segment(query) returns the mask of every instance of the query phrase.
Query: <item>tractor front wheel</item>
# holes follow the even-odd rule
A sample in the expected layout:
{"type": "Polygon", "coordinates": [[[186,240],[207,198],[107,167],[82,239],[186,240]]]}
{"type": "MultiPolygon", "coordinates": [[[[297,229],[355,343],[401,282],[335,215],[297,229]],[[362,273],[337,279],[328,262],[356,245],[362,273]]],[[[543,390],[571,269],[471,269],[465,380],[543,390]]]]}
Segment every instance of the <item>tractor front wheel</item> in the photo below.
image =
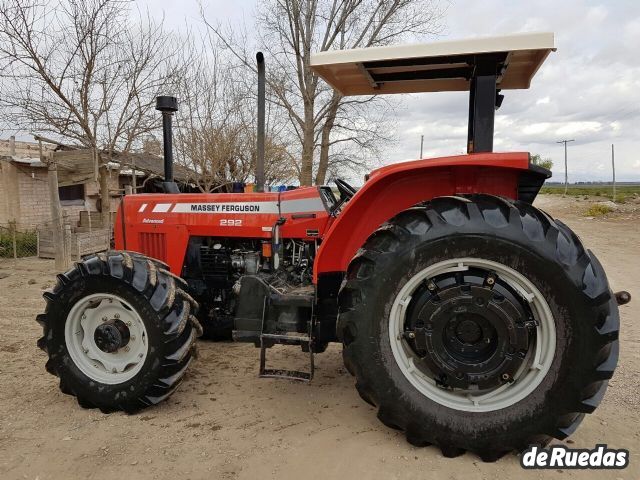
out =
{"type": "Polygon", "coordinates": [[[45,313],[37,317],[44,334],[37,345],[48,354],[47,371],[59,377],[62,392],[76,397],[79,404],[86,408],[98,408],[105,412],[120,410],[132,412],[160,402],[175,391],[193,357],[196,338],[202,329],[193,315],[198,306],[182,289],[182,280],[164,269],[162,264],[139,254],[123,252],[111,252],[93,256],[78,263],[70,270],[58,276],[58,282],[51,292],[45,293],[47,304],[45,313]]]}
{"type": "Polygon", "coordinates": [[[489,462],[513,450],[522,450],[531,444],[545,444],[552,438],[565,439],[600,402],[617,363],[619,318],[616,302],[600,264],[569,228],[528,204],[485,195],[461,197],[442,197],[403,212],[377,230],[351,262],[341,290],[338,330],[344,345],[343,353],[346,366],[355,375],[360,396],[378,408],[378,416],[386,425],[406,431],[407,440],[414,445],[438,445],[445,456],[455,456],[470,450],[489,462]]]}

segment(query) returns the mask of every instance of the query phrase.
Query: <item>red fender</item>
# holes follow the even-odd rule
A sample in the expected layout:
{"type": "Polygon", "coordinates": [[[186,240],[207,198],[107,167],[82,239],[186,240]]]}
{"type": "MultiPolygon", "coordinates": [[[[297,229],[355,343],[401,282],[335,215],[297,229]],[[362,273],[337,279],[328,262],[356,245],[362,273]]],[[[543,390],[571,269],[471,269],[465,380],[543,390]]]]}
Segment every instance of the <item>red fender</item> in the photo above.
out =
{"type": "MultiPolygon", "coordinates": [[[[314,280],[325,273],[346,271],[349,262],[366,240],[380,225],[400,212],[418,203],[440,196],[475,193],[485,193],[517,199],[524,172],[530,172],[529,153],[479,153],[473,154],[407,162],[390,165],[373,171],[364,185],[348,203],[327,232],[316,257],[314,269],[314,280]]],[[[550,174],[546,171],[532,173],[541,177],[537,189],[550,174]]]]}

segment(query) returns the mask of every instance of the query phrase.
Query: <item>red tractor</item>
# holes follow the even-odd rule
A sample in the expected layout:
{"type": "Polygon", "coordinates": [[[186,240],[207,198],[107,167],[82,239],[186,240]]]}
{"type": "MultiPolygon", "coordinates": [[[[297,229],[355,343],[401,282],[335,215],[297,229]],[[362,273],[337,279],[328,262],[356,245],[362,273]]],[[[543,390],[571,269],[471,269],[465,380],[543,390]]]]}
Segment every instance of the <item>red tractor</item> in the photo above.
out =
{"type": "Polygon", "coordinates": [[[492,153],[495,110],[502,104],[502,90],[528,88],[534,74],[554,47],[553,34],[530,34],[505,37],[320,53],[313,57],[312,68],[343,96],[442,91],[470,91],[467,155],[398,163],[370,172],[360,190],[336,179],[338,198],[328,186],[305,187],[281,192],[263,192],[264,61],[258,53],[259,90],[257,193],[181,194],[172,180],[171,116],[178,106],[174,97],[158,97],[157,108],[164,112],[165,193],[129,195],[122,199],[115,227],[116,250],[86,258],[58,278],[57,286],[45,294],[47,312],[37,317],[45,332],[38,345],[48,353],[47,370],[60,378],[60,390],[76,397],[82,407],[134,412],[162,401],[174,392],[193,358],[196,338],[203,332],[214,337],[231,332],[234,340],[253,343],[260,348],[260,376],[312,380],[314,354],[324,351],[330,342],[342,342],[345,367],[356,377],[356,388],[364,400],[377,407],[379,418],[385,425],[403,430],[411,445],[437,445],[448,458],[471,450],[489,462],[512,450],[567,437],[601,401],[618,360],[618,304],[629,300],[627,292],[612,293],[601,264],[566,225],[531,205],[550,172],[531,163],[529,153],[492,153]],[[312,361],[308,372],[267,369],[266,350],[275,344],[300,345],[312,361]]]}

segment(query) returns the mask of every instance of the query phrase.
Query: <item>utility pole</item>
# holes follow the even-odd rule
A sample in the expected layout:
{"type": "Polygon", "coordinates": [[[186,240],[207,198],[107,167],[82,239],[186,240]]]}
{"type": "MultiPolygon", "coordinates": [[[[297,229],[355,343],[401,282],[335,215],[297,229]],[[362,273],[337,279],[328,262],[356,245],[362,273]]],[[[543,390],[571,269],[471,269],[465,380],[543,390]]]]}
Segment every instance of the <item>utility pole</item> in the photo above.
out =
{"type": "Polygon", "coordinates": [[[423,147],[424,135],[421,135],[420,150],[420,159],[424,158],[423,157],[423,147]]]}
{"type": "Polygon", "coordinates": [[[614,144],[612,144],[611,147],[611,159],[612,163],[613,179],[613,202],[617,201],[616,200],[616,184],[615,169],[614,144]]]}
{"type": "Polygon", "coordinates": [[[567,195],[568,185],[568,180],[567,159],[567,143],[575,141],[574,139],[567,139],[559,141],[555,142],[557,143],[563,143],[564,145],[564,153],[565,175],[565,188],[564,195],[567,195]]]}

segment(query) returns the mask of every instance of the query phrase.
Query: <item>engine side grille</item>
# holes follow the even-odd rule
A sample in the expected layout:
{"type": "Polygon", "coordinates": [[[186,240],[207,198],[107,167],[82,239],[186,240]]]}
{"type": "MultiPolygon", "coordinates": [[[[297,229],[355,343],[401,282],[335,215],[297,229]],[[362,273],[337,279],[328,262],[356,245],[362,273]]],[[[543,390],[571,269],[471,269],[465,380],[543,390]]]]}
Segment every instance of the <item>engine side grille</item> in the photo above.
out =
{"type": "Polygon", "coordinates": [[[162,261],[166,261],[166,239],[164,233],[155,233],[141,232],[139,235],[140,250],[146,255],[162,261]]]}
{"type": "Polygon", "coordinates": [[[224,280],[228,277],[231,267],[229,253],[225,250],[217,250],[204,245],[200,247],[200,260],[202,273],[208,278],[224,280]]]}

